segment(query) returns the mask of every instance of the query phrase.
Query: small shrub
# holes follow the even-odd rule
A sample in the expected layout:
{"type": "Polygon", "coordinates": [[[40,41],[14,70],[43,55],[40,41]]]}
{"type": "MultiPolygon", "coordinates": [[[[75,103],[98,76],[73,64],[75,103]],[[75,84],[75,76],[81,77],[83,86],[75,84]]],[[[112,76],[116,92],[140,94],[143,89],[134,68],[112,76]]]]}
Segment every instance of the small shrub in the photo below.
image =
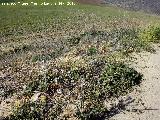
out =
{"type": "Polygon", "coordinates": [[[14,94],[15,90],[12,88],[8,86],[3,87],[5,86],[1,87],[0,88],[0,96],[4,98],[5,99],[10,96],[14,94]]]}
{"type": "Polygon", "coordinates": [[[97,49],[95,47],[92,47],[88,48],[88,52],[87,50],[88,55],[95,55],[97,53],[97,49]]]}
{"type": "Polygon", "coordinates": [[[142,75],[136,71],[132,68],[130,68],[126,65],[123,63],[111,63],[113,64],[108,64],[104,70],[103,75],[102,73],[101,79],[100,81],[103,86],[104,92],[105,90],[109,97],[110,96],[116,96],[114,97],[121,95],[122,93],[124,94],[126,92],[135,85],[139,85],[140,84],[142,79],[142,75]]]}
{"type": "Polygon", "coordinates": [[[85,110],[82,112],[81,113],[79,109],[77,112],[77,116],[81,119],[79,120],[101,120],[103,117],[104,119],[105,113],[107,110],[104,106],[103,102],[101,101],[102,102],[98,101],[91,101],[93,102],[87,105],[85,110]]]}
{"type": "Polygon", "coordinates": [[[72,46],[79,44],[79,43],[81,39],[81,37],[74,37],[70,39],[68,39],[69,44],[72,46]]]}
{"type": "Polygon", "coordinates": [[[156,42],[157,44],[160,40],[160,27],[156,26],[149,26],[148,28],[144,30],[140,33],[140,37],[142,40],[143,41],[152,42],[156,42]]]}
{"type": "Polygon", "coordinates": [[[33,81],[31,82],[27,85],[27,86],[24,91],[24,94],[32,94],[36,89],[37,91],[37,89],[39,85],[39,81],[33,81]]]}
{"type": "Polygon", "coordinates": [[[46,96],[46,103],[42,104],[37,101],[34,103],[30,102],[26,102],[23,106],[15,110],[13,115],[11,115],[11,119],[37,119],[52,118],[60,117],[63,113],[63,109],[65,108],[65,105],[69,104],[71,99],[75,101],[77,108],[75,108],[75,117],[84,120],[88,120],[90,119],[95,120],[103,118],[108,110],[105,105],[105,100],[111,97],[117,97],[128,92],[134,85],[139,85],[142,79],[142,75],[133,69],[128,67],[128,66],[121,62],[108,62],[104,59],[96,59],[98,60],[93,60],[89,62],[87,67],[81,67],[74,69],[70,66],[57,66],[56,71],[49,70],[46,74],[46,78],[44,82],[44,76],[40,76],[37,81],[31,82],[26,89],[26,95],[32,98],[34,91],[38,91],[44,93],[46,96]],[[56,91],[60,89],[63,90],[59,93],[56,91]],[[59,100],[56,103],[55,100],[59,100]],[[49,99],[53,97],[54,99],[49,99]]]}
{"type": "Polygon", "coordinates": [[[109,43],[110,45],[113,49],[113,51],[119,51],[124,53],[127,54],[134,52],[140,52],[142,50],[150,51],[152,52],[153,50],[150,45],[149,42],[142,39],[142,35],[141,33],[142,33],[140,29],[138,28],[121,28],[117,29],[118,28],[111,30],[110,33],[109,43]],[[141,36],[139,35],[141,34],[141,36]]]}
{"type": "Polygon", "coordinates": [[[32,62],[42,61],[46,61],[50,60],[51,56],[47,54],[39,54],[32,57],[32,62]]]}
{"type": "Polygon", "coordinates": [[[44,108],[45,110],[45,104],[43,103],[32,103],[28,101],[29,102],[27,102],[19,108],[15,108],[13,111],[13,113],[10,117],[11,120],[22,120],[26,119],[30,120],[34,119],[43,120],[45,117],[44,108]]]}
{"type": "Polygon", "coordinates": [[[86,32],[84,33],[85,35],[98,36],[107,36],[108,34],[104,31],[91,30],[90,32],[86,32]]]}
{"type": "MultiPolygon", "coordinates": [[[[140,84],[142,79],[142,75],[136,71],[132,68],[128,67],[128,66],[121,62],[115,63],[117,62],[114,63],[108,63],[104,69],[104,70],[101,71],[101,75],[99,79],[90,78],[86,78],[86,85],[83,86],[83,92],[84,92],[82,101],[85,103],[87,100],[88,102],[88,104],[83,106],[85,107],[83,109],[80,113],[80,109],[77,113],[80,119],[84,120],[88,120],[90,119],[95,120],[100,119],[104,117],[106,112],[110,112],[107,110],[109,109],[105,107],[104,102],[107,99],[111,97],[117,97],[123,94],[126,94],[134,85],[138,85],[140,84]]],[[[90,77],[97,73],[89,72],[87,73],[92,74],[88,76],[90,77]]],[[[93,72],[95,70],[94,68],[93,72]]]]}

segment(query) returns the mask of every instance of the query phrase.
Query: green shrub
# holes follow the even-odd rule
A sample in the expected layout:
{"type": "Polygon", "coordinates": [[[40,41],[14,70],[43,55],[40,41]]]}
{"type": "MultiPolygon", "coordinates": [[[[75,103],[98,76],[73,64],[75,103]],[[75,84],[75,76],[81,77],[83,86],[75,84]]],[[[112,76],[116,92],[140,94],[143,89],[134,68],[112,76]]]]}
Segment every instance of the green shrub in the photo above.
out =
{"type": "MultiPolygon", "coordinates": [[[[132,68],[128,67],[128,66],[121,62],[116,63],[116,62],[112,63],[108,63],[105,68],[101,71],[101,75],[99,79],[87,78],[86,79],[87,83],[88,81],[88,85],[86,84],[87,85],[83,87],[83,91],[84,93],[82,101],[88,101],[89,103],[84,109],[83,111],[77,113],[80,119],[85,120],[90,120],[88,119],[96,120],[104,117],[106,112],[110,112],[108,110],[108,108],[105,108],[104,101],[108,98],[113,97],[117,97],[123,94],[125,94],[129,92],[134,85],[138,85],[140,84],[142,79],[142,75],[136,71],[132,68]]],[[[92,72],[93,76],[94,76],[95,73],[92,72]]]]}
{"type": "Polygon", "coordinates": [[[127,54],[133,52],[140,52],[138,51],[149,49],[149,45],[145,42],[140,39],[139,36],[140,29],[138,28],[116,28],[111,31],[110,32],[109,40],[110,40],[109,42],[111,46],[112,48],[113,46],[113,51],[119,51],[123,52],[127,54]]]}
{"type": "Polygon", "coordinates": [[[91,105],[90,106],[88,105],[86,109],[82,112],[81,113],[78,109],[77,114],[78,118],[80,118],[80,120],[98,120],[104,117],[105,116],[105,112],[107,112],[107,110],[104,106],[103,102],[101,101],[97,101],[99,100],[95,101],[92,101],[91,105]]]}
{"type": "Polygon", "coordinates": [[[57,104],[53,106],[50,104],[54,104],[52,103],[47,101],[45,102],[39,102],[41,101],[35,102],[31,102],[29,101],[25,103],[21,106],[22,107],[16,108],[13,110],[13,114],[8,118],[11,120],[42,120],[46,119],[47,116],[47,119],[56,119],[58,116],[62,111],[62,104],[58,101],[57,100],[57,104]]]}
{"type": "Polygon", "coordinates": [[[81,39],[81,37],[75,37],[68,39],[69,44],[72,46],[79,44],[79,43],[81,39]]]}
{"type": "Polygon", "coordinates": [[[32,62],[43,61],[47,61],[51,59],[51,58],[52,57],[47,54],[39,54],[32,57],[32,62]]]}
{"type": "Polygon", "coordinates": [[[95,47],[92,47],[88,48],[88,52],[87,50],[88,55],[95,55],[97,53],[97,49],[95,47]]]}
{"type": "Polygon", "coordinates": [[[140,84],[142,79],[142,75],[132,68],[129,67],[123,63],[114,63],[110,64],[107,64],[106,68],[105,68],[103,73],[101,77],[100,83],[102,84],[102,89],[104,89],[104,90],[107,94],[107,96],[116,96],[114,97],[121,95],[121,94],[126,92],[135,85],[139,85],[140,84]]]}
{"type": "Polygon", "coordinates": [[[149,26],[148,28],[144,30],[140,33],[140,37],[142,41],[153,42],[154,42],[158,43],[160,40],[160,27],[158,26],[149,26]]]}
{"type": "Polygon", "coordinates": [[[44,116],[43,109],[44,109],[44,105],[43,104],[39,104],[27,102],[28,103],[26,103],[21,107],[19,108],[15,108],[14,111],[14,115],[13,113],[10,117],[11,120],[19,120],[30,119],[28,120],[36,119],[43,120],[44,116]]]}
{"type": "Polygon", "coordinates": [[[26,95],[30,97],[34,95],[34,91],[38,91],[43,93],[49,98],[46,103],[42,104],[37,101],[34,103],[30,102],[26,102],[23,106],[15,110],[13,115],[11,115],[11,119],[33,119],[37,118],[37,119],[52,118],[52,119],[58,117],[63,114],[62,105],[65,109],[65,105],[72,103],[73,104],[70,100],[73,96],[75,99],[75,106],[78,106],[75,109],[75,117],[76,117],[82,120],[86,120],[90,119],[95,120],[100,119],[105,116],[105,114],[108,110],[105,105],[105,100],[111,97],[117,97],[128,92],[134,85],[139,85],[142,79],[142,75],[133,69],[121,62],[108,62],[104,59],[93,60],[89,62],[87,67],[81,67],[74,69],[70,66],[62,66],[56,67],[56,72],[49,70],[46,74],[45,81],[43,76],[40,76],[37,81],[31,83],[27,86],[26,91],[26,95]],[[60,96],[56,93],[58,89],[62,89],[60,96]],[[54,96],[55,99],[51,99],[55,93],[57,96],[54,96]],[[61,88],[56,88],[56,84],[61,88]],[[56,98],[58,101],[55,102],[56,98]],[[80,101],[82,103],[79,103],[79,99],[80,101]],[[69,91],[69,95],[67,91],[69,91]]]}

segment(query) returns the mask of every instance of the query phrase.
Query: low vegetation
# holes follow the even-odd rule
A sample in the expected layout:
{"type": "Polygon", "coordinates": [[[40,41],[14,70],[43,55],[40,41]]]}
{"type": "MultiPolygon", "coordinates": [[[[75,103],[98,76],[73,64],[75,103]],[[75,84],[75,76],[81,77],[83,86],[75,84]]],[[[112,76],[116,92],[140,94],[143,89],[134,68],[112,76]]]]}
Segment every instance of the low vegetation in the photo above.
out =
{"type": "Polygon", "coordinates": [[[23,97],[20,103],[20,99],[18,105],[14,106],[14,110],[13,115],[11,115],[10,119],[36,119],[34,118],[43,119],[47,116],[49,120],[50,119],[66,119],[70,118],[89,119],[98,119],[104,116],[106,111],[107,113],[110,109],[105,106],[107,100],[112,97],[117,97],[123,94],[125,94],[131,90],[132,86],[139,85],[142,79],[142,75],[134,70],[123,63],[119,62],[113,63],[108,62],[110,61],[103,59],[94,60],[91,63],[90,60],[86,66],[81,66],[77,67],[77,66],[72,67],[68,62],[61,66],[55,66],[48,70],[48,72],[43,75],[44,76],[40,75],[38,81],[33,81],[28,85],[24,91],[23,97]],[[36,98],[33,98],[37,95],[40,95],[36,98]],[[37,91],[37,93],[34,92],[37,91]]]}
{"type": "Polygon", "coordinates": [[[140,34],[140,38],[143,40],[155,43],[159,43],[160,37],[160,27],[158,26],[150,26],[146,29],[142,30],[142,32],[140,34]]]}
{"type": "MultiPolygon", "coordinates": [[[[120,9],[120,18],[118,12],[111,7],[105,7],[85,5],[79,5],[70,7],[62,6],[55,10],[48,6],[47,8],[40,7],[36,8],[32,6],[23,8],[23,10],[18,12],[19,6],[11,6],[15,15],[11,15],[8,8],[3,6],[0,10],[4,12],[0,14],[0,16],[4,16],[0,20],[3,24],[0,23],[1,30],[0,31],[1,40],[0,55],[1,74],[0,78],[4,81],[1,85],[0,97],[2,101],[13,96],[18,96],[11,105],[12,107],[12,114],[6,117],[6,119],[14,120],[33,119],[43,120],[44,119],[65,119],[98,120],[109,115],[110,111],[116,106],[114,104],[110,106],[109,101],[116,99],[120,96],[125,95],[133,90],[133,86],[140,85],[143,79],[143,75],[139,73],[129,65],[130,61],[130,53],[145,51],[153,52],[154,50],[151,45],[152,42],[159,42],[160,38],[160,26],[151,26],[149,21],[159,17],[154,16],[151,18],[144,14],[142,18],[136,18],[136,14],[130,17],[123,16],[124,11],[120,9]],[[100,14],[97,9],[102,13],[105,11],[107,15],[100,14]],[[10,18],[14,19],[12,22],[5,18],[10,18]],[[19,22],[15,21],[14,16],[18,18],[19,22]],[[141,22],[143,17],[148,19],[141,22]],[[17,14],[23,15],[20,19],[17,14]],[[30,8],[33,12],[28,12],[30,8]],[[45,10],[41,14],[41,10],[45,10]],[[116,15],[112,15],[113,11],[116,15]]],[[[128,12],[127,15],[132,15],[132,12],[128,12]]]]}

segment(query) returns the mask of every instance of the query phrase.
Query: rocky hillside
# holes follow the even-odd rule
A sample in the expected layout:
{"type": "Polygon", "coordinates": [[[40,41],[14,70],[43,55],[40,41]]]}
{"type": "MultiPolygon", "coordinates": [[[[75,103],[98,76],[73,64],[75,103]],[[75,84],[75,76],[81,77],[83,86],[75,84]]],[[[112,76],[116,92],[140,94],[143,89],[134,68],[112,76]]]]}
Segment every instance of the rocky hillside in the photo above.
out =
{"type": "Polygon", "coordinates": [[[140,10],[150,13],[152,13],[160,15],[160,1],[158,0],[106,0],[104,1],[108,4],[111,4],[125,8],[132,10],[136,10],[136,11],[140,10]]]}
{"type": "Polygon", "coordinates": [[[103,0],[74,0],[77,2],[85,4],[83,3],[87,4],[85,3],[90,4],[102,4],[106,2],[103,0]]]}
{"type": "Polygon", "coordinates": [[[104,3],[120,7],[125,8],[129,10],[142,11],[149,13],[153,13],[159,15],[160,15],[160,1],[158,0],[151,0],[153,1],[149,0],[86,0],[88,1],[84,0],[75,0],[82,3],[97,4],[104,4],[104,3]]]}

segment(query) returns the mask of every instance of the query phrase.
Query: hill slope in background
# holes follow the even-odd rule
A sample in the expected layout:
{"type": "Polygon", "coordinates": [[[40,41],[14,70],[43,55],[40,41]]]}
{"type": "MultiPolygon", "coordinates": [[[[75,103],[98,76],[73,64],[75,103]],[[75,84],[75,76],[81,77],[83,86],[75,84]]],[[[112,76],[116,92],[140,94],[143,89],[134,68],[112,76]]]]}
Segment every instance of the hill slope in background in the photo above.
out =
{"type": "Polygon", "coordinates": [[[137,11],[142,10],[149,13],[152,13],[160,15],[160,1],[158,0],[104,0],[107,2],[105,3],[111,4],[125,8],[129,9],[130,10],[135,10],[137,11]]]}
{"type": "Polygon", "coordinates": [[[88,1],[84,0],[75,0],[80,2],[82,3],[97,4],[103,4],[101,3],[105,4],[104,3],[120,7],[125,8],[129,10],[142,11],[149,13],[153,13],[154,14],[160,15],[160,1],[158,0],[86,0],[88,1]]]}
{"type": "Polygon", "coordinates": [[[81,3],[94,4],[100,4],[104,3],[104,0],[74,0],[81,3]]]}

